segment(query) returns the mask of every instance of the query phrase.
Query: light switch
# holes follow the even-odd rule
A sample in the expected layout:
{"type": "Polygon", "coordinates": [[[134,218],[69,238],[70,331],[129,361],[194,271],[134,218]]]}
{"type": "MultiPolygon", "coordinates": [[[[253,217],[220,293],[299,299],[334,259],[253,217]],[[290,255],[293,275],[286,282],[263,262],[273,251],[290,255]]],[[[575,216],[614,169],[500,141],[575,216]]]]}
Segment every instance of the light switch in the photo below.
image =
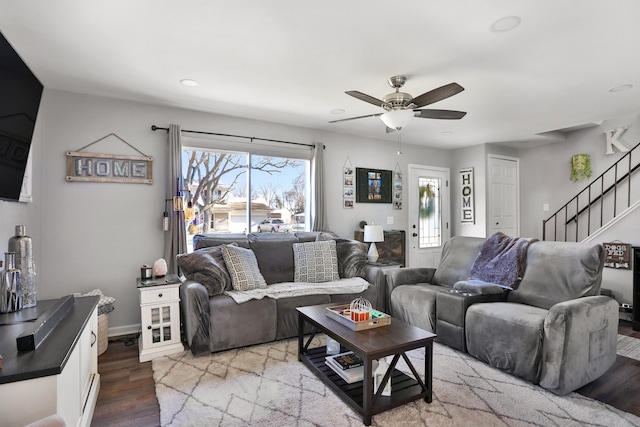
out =
{"type": "Polygon", "coordinates": [[[394,217],[392,216],[388,216],[387,219],[387,225],[393,225],[394,223],[394,217]]]}
{"type": "Polygon", "coordinates": [[[544,212],[548,212],[549,210],[549,205],[548,203],[544,203],[543,206],[543,210],[544,212]]]}

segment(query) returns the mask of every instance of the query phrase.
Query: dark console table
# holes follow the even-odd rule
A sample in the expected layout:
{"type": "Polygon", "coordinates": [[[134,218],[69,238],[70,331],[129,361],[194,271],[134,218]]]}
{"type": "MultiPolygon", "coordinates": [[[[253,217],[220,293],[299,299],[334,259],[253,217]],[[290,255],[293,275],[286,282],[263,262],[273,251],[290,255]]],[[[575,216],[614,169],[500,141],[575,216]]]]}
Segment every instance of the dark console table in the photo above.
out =
{"type": "MultiPolygon", "coordinates": [[[[378,262],[384,263],[393,262],[399,263],[402,267],[406,265],[405,258],[405,250],[406,246],[405,239],[405,230],[384,230],[384,241],[375,243],[379,254],[378,262]]],[[[363,242],[364,236],[364,230],[358,230],[354,232],[354,239],[363,242]]]]}
{"type": "Polygon", "coordinates": [[[632,326],[633,330],[640,331],[640,246],[633,246],[633,261],[632,259],[633,266],[633,296],[632,319],[632,326]]]}

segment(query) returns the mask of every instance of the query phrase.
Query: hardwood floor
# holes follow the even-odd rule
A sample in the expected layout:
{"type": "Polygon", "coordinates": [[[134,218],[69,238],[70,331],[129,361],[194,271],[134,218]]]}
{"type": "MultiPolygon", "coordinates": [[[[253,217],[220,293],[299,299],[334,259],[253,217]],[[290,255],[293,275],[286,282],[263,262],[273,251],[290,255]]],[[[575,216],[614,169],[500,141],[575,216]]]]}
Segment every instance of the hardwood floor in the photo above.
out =
{"type": "Polygon", "coordinates": [[[121,337],[113,341],[110,340],[108,348],[98,359],[98,370],[101,381],[101,386],[92,422],[92,427],[113,427],[118,426],[127,427],[131,426],[140,427],[155,427],[160,425],[159,407],[156,397],[151,362],[139,363],[138,358],[138,340],[134,337],[121,337]]]}
{"type": "MultiPolygon", "coordinates": [[[[99,357],[98,367],[101,378],[101,387],[92,423],[93,427],[107,426],[111,427],[118,426],[154,427],[160,425],[158,404],[155,394],[151,362],[138,363],[138,343],[135,337],[122,337],[117,340],[109,342],[108,350],[99,357]]],[[[640,361],[618,356],[614,366],[602,377],[578,390],[580,394],[606,403],[619,409],[640,416],[640,361]]],[[[618,329],[620,334],[632,336],[640,339],[640,332],[632,330],[630,323],[622,321],[618,329]]]]}

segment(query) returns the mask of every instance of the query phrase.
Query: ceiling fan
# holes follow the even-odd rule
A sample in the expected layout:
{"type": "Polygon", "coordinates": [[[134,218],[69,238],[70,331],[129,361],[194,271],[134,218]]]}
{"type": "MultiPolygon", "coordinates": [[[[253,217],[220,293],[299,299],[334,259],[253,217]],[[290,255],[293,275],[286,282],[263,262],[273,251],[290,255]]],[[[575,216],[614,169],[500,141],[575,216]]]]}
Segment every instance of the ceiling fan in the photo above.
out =
{"type": "Polygon", "coordinates": [[[387,132],[399,131],[407,126],[413,117],[455,120],[460,119],[465,116],[466,112],[450,110],[432,109],[422,109],[420,108],[448,98],[464,90],[458,83],[451,83],[429,91],[414,98],[410,94],[398,91],[408,79],[404,76],[399,75],[388,78],[388,84],[396,91],[387,95],[381,100],[358,91],[349,91],[345,93],[358,99],[383,108],[386,112],[331,121],[333,123],[371,117],[379,117],[387,127],[387,132]]]}

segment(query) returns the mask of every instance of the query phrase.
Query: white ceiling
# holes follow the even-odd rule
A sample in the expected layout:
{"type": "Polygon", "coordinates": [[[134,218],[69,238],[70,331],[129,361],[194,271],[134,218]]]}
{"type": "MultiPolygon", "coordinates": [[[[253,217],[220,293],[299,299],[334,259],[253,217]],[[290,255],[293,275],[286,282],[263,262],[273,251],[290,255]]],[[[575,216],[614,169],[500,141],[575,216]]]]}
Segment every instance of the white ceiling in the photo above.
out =
{"type": "Polygon", "coordinates": [[[344,94],[353,89],[380,98],[392,91],[385,80],[401,73],[409,78],[403,89],[414,96],[454,81],[466,88],[462,93],[427,107],[468,111],[466,118],[456,121],[415,118],[403,132],[403,142],[435,147],[454,148],[489,142],[531,141],[531,145],[553,140],[539,134],[589,124],[640,112],[640,2],[636,0],[481,0],[322,0],[318,1],[282,0],[264,1],[176,0],[0,0],[0,29],[46,87],[244,117],[381,139],[396,140],[377,117],[332,124],[328,121],[380,112],[379,108],[344,94]],[[506,16],[519,16],[523,22],[513,31],[499,33],[490,31],[491,24],[506,16]],[[199,87],[183,87],[178,81],[187,78],[199,81],[199,87]],[[633,89],[612,93],[607,90],[628,83],[633,89]],[[345,113],[336,117],[331,111],[344,108],[345,113]]]}

